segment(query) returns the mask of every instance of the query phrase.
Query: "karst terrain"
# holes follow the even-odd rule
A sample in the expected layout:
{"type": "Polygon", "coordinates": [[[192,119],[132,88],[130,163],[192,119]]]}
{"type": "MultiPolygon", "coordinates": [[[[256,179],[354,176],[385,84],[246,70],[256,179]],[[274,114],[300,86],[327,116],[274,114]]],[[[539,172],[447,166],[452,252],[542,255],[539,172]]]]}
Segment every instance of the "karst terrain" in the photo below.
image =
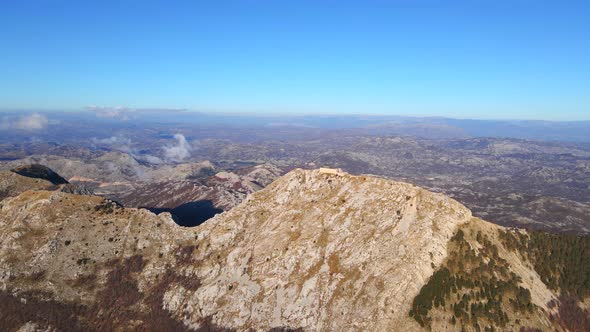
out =
{"type": "Polygon", "coordinates": [[[4,198],[0,203],[0,328],[7,331],[102,331],[106,330],[189,331],[420,331],[424,330],[443,331],[587,331],[589,326],[590,286],[590,242],[588,237],[519,230],[492,224],[473,216],[470,210],[455,200],[410,184],[369,176],[295,169],[258,191],[250,194],[241,203],[195,227],[181,227],[167,211],[157,214],[142,208],[128,208],[106,198],[65,189],[70,183],[55,184],[44,178],[49,173],[21,175],[13,171],[2,173],[4,198]]]}

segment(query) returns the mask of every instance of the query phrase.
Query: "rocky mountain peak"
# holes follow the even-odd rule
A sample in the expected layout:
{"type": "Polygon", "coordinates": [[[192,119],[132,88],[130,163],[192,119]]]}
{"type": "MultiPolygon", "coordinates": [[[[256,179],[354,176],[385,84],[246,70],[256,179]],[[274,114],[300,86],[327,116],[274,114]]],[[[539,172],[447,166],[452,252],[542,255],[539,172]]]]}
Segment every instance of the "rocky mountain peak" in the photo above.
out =
{"type": "Polygon", "coordinates": [[[288,326],[324,330],[338,330],[350,326],[379,330],[412,323],[407,316],[413,297],[445,257],[447,242],[459,226],[471,220],[471,212],[460,204],[442,195],[434,194],[409,184],[369,177],[327,173],[323,171],[295,169],[263,190],[253,194],[241,205],[208,221],[200,230],[207,240],[210,251],[228,259],[223,265],[212,267],[215,273],[202,275],[202,287],[193,294],[177,294],[173,301],[187,301],[192,305],[200,307],[199,314],[212,315],[234,327],[261,326],[288,326]],[[223,308],[209,304],[223,302],[223,308]]]}
{"type": "MultiPolygon", "coordinates": [[[[175,224],[168,213],[156,215],[144,209],[123,208],[99,197],[44,191],[29,191],[3,201],[0,215],[0,267],[0,308],[15,318],[8,322],[0,320],[10,330],[31,325],[48,330],[65,326],[73,330],[156,329],[163,330],[205,330],[258,331],[299,329],[307,331],[414,331],[430,327],[437,330],[475,330],[482,326],[498,326],[507,329],[534,328],[566,330],[560,326],[561,303],[533,268],[539,258],[514,248],[528,242],[530,248],[543,241],[530,242],[527,232],[513,232],[473,217],[468,209],[453,199],[404,183],[368,176],[357,176],[327,169],[309,170],[295,169],[246,199],[236,207],[192,228],[182,228],[175,224]],[[494,315],[477,316],[489,305],[494,315]]],[[[574,305],[563,309],[583,318],[584,311],[574,305]]]]}

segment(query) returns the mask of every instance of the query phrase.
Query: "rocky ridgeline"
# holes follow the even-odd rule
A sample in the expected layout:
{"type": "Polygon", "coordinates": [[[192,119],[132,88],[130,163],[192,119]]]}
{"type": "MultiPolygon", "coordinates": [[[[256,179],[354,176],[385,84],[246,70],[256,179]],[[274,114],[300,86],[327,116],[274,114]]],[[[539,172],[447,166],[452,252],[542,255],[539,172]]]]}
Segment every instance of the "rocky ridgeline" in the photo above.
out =
{"type": "Polygon", "coordinates": [[[25,191],[30,190],[35,190],[46,189],[55,190],[60,189],[67,192],[85,194],[91,193],[83,190],[75,185],[69,184],[66,180],[49,168],[45,166],[37,164],[23,165],[7,171],[0,171],[0,202],[3,198],[16,196],[25,191]]]}
{"type": "Polygon", "coordinates": [[[430,193],[412,185],[387,181],[375,178],[323,173],[316,171],[294,170],[265,189],[250,196],[245,203],[205,223],[200,231],[208,243],[202,257],[226,257],[222,262],[210,261],[211,270],[199,275],[202,286],[196,291],[170,293],[170,303],[186,303],[196,309],[189,319],[199,319],[198,315],[215,315],[220,321],[237,328],[287,326],[315,330],[339,330],[351,327],[358,329],[383,329],[395,326],[414,326],[408,317],[412,298],[444,258],[446,244],[459,225],[470,221],[471,213],[458,203],[443,196],[430,193]]]}
{"type": "Polygon", "coordinates": [[[509,233],[503,228],[472,217],[471,212],[458,202],[412,185],[372,177],[296,169],[259,191],[231,210],[218,215],[198,227],[184,228],[175,224],[168,213],[157,215],[143,209],[124,208],[103,198],[42,190],[25,192],[0,202],[0,326],[2,330],[34,329],[81,330],[257,330],[354,331],[475,330],[494,326],[498,329],[517,330],[521,328],[566,329],[553,315],[559,315],[557,293],[543,283],[526,256],[512,246],[509,233]],[[484,296],[483,284],[504,285],[503,298],[496,304],[502,312],[498,321],[477,317],[478,307],[452,315],[461,296],[472,291],[474,299],[484,296]],[[465,267],[456,261],[462,255],[469,258],[465,267]]]}
{"type": "Polygon", "coordinates": [[[122,202],[125,206],[136,207],[165,208],[174,209],[186,203],[208,201],[217,209],[228,210],[234,207],[244,200],[246,196],[261,189],[279,177],[284,172],[276,167],[269,164],[263,164],[232,172],[223,171],[198,179],[184,178],[178,177],[174,180],[166,180],[141,183],[137,183],[117,195],[118,200],[122,202]]]}

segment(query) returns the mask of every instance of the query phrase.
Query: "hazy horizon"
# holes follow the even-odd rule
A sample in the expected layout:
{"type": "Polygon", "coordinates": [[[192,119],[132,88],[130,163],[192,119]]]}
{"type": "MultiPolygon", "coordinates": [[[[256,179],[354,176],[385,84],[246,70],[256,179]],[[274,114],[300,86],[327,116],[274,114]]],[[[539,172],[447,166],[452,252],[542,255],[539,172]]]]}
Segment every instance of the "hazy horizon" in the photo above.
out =
{"type": "MultiPolygon", "coordinates": [[[[123,110],[126,112],[138,114],[144,113],[165,115],[167,113],[173,114],[218,116],[241,117],[245,116],[257,118],[288,118],[311,117],[361,117],[374,118],[381,117],[413,119],[434,119],[486,121],[497,122],[543,122],[566,123],[564,122],[581,123],[590,122],[590,118],[572,119],[554,119],[528,118],[482,117],[464,117],[448,115],[432,115],[384,113],[340,112],[291,112],[269,111],[226,110],[220,110],[176,109],[171,109],[151,107],[130,108],[126,107],[101,107],[101,109],[110,110],[123,110]]],[[[0,115],[5,114],[18,114],[24,116],[36,113],[47,114],[55,114],[59,113],[70,114],[84,114],[88,115],[97,112],[89,108],[77,109],[42,109],[38,108],[34,109],[0,108],[0,115]]]]}

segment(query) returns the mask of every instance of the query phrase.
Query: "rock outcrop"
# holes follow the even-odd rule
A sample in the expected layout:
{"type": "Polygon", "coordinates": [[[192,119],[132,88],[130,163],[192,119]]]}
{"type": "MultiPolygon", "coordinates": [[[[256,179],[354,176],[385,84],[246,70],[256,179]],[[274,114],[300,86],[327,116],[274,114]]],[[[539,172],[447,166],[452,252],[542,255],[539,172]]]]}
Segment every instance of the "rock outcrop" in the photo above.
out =
{"type": "MultiPolygon", "coordinates": [[[[504,329],[534,328],[567,330],[550,316],[558,314],[556,293],[545,285],[526,256],[514,252],[505,229],[472,217],[471,211],[452,199],[408,184],[371,177],[324,173],[297,169],[278,179],[264,189],[250,195],[244,202],[197,227],[185,228],[176,225],[167,213],[156,215],[144,209],[122,208],[113,202],[94,196],[83,196],[54,191],[28,191],[2,201],[0,212],[0,329],[7,330],[26,328],[69,330],[213,330],[258,331],[299,329],[306,331],[391,331],[476,329],[470,318],[450,323],[451,298],[443,294],[449,303],[421,307],[441,290],[433,285],[442,273],[473,276],[478,265],[484,264],[492,281],[508,279],[523,289],[526,311],[518,311],[521,297],[509,288],[500,305],[507,313],[504,329]],[[471,263],[462,268],[452,260],[464,252],[471,263]],[[516,310],[507,308],[514,298],[516,310]]],[[[465,287],[449,287],[454,302],[456,291],[464,293],[477,284],[468,280],[465,287]]]]}
{"type": "Polygon", "coordinates": [[[37,164],[32,164],[30,165],[25,165],[14,168],[12,171],[13,172],[26,177],[35,178],[46,180],[50,182],[55,185],[66,184],[69,182],[55,172],[49,168],[43,165],[37,164]]]}
{"type": "Polygon", "coordinates": [[[59,185],[68,184],[68,182],[49,168],[42,165],[34,164],[30,165],[25,165],[17,167],[9,171],[0,171],[0,201],[7,197],[11,197],[16,196],[23,192],[28,190],[51,189],[56,189],[59,185]]]}
{"type": "Polygon", "coordinates": [[[200,273],[201,287],[195,292],[171,291],[166,298],[168,307],[174,308],[174,303],[185,303],[195,309],[188,319],[193,321],[210,316],[232,327],[244,330],[250,327],[268,328],[285,326],[310,330],[390,330],[395,327],[407,329],[417,326],[408,317],[412,299],[444,258],[448,241],[460,225],[471,221],[471,213],[459,203],[441,195],[431,193],[412,185],[368,177],[342,176],[310,171],[294,170],[265,189],[250,196],[245,203],[205,223],[199,230],[208,243],[200,256],[212,267],[200,273]],[[223,262],[216,262],[216,256],[225,257],[223,262]]]}

